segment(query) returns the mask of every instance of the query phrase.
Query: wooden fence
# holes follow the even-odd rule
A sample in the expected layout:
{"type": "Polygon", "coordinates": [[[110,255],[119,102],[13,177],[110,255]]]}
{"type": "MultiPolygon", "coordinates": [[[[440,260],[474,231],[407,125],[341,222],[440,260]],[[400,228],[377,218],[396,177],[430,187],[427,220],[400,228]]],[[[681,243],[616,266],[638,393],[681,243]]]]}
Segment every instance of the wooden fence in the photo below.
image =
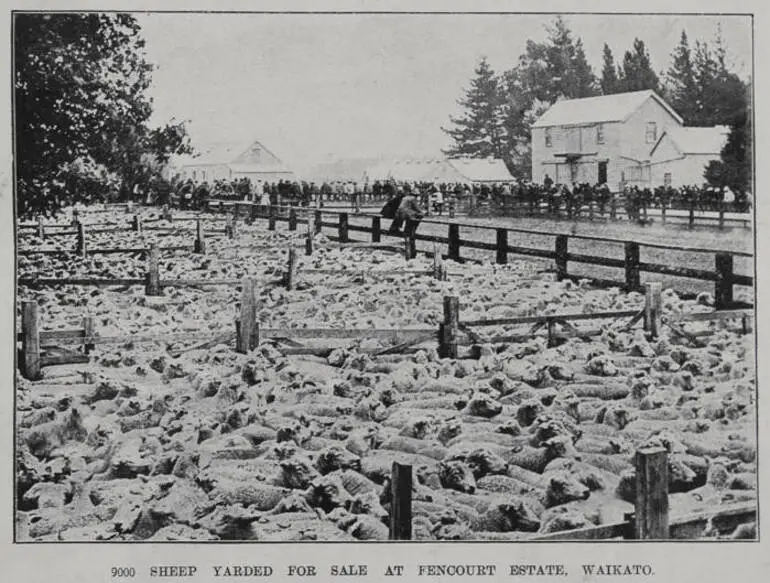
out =
{"type": "MultiPolygon", "coordinates": [[[[622,269],[624,273],[623,281],[591,278],[595,283],[620,286],[629,291],[641,291],[641,273],[653,273],[704,281],[713,282],[716,309],[736,308],[733,292],[734,285],[753,287],[753,276],[736,274],[734,268],[734,257],[753,257],[753,253],[734,251],[719,251],[681,245],[668,245],[596,236],[569,234],[557,234],[547,231],[506,227],[493,227],[426,220],[422,222],[447,226],[447,236],[443,237],[418,233],[406,243],[412,257],[417,253],[416,241],[425,241],[447,246],[446,259],[462,261],[461,248],[494,251],[496,264],[506,264],[510,255],[548,259],[555,261],[557,280],[571,278],[568,268],[570,262],[622,269]],[[646,248],[714,255],[714,270],[697,269],[687,266],[640,261],[641,250],[646,248]],[[569,252],[569,239],[624,245],[624,259],[569,252]],[[542,249],[509,244],[509,235],[519,234],[554,237],[554,249],[542,249]],[[482,230],[495,230],[496,243],[461,239],[461,232],[464,228],[482,230]]],[[[370,226],[350,225],[350,213],[291,207],[267,207],[246,203],[214,204],[219,212],[232,212],[235,217],[267,218],[269,230],[275,230],[277,222],[286,222],[290,231],[296,231],[298,224],[312,224],[317,233],[325,227],[337,230],[336,240],[344,243],[351,242],[350,232],[368,233],[372,243],[381,243],[383,234],[381,215],[355,214],[370,221],[370,226]],[[325,215],[337,216],[335,222],[323,220],[325,215]]]]}
{"type": "Polygon", "coordinates": [[[686,321],[741,319],[744,325],[735,332],[751,331],[746,323],[754,314],[750,311],[713,312],[672,317],[664,321],[659,312],[660,283],[649,284],[643,309],[587,314],[563,314],[469,321],[460,321],[460,299],[452,295],[444,297],[444,318],[438,328],[351,329],[345,328],[262,328],[256,318],[255,279],[245,278],[239,282],[241,290],[240,314],[235,322],[235,332],[197,333],[103,337],[97,335],[90,320],[85,319],[83,329],[46,331],[39,330],[37,303],[30,301],[22,302],[22,330],[16,335],[21,344],[19,359],[21,373],[26,378],[34,380],[40,377],[42,367],[53,364],[66,364],[70,362],[87,362],[88,351],[96,345],[150,342],[205,342],[197,349],[229,342],[236,338],[236,351],[245,353],[257,347],[263,339],[272,339],[287,345],[279,348],[284,354],[326,356],[340,346],[315,347],[302,345],[297,339],[328,340],[374,339],[392,342],[391,346],[360,351],[376,355],[398,352],[414,352],[417,345],[437,340],[439,356],[446,358],[459,358],[459,346],[471,346],[471,358],[478,358],[481,344],[521,342],[537,337],[539,329],[545,327],[548,346],[569,338],[597,336],[602,330],[578,330],[570,322],[630,318],[622,327],[628,331],[641,320],[645,331],[652,340],[658,336],[662,322],[680,325],[686,321]],[[471,329],[479,326],[535,324],[527,333],[481,338],[471,329]],[[64,351],[61,355],[42,354],[41,349],[58,349],[59,345],[72,343],[84,346],[83,355],[64,351]],[[557,331],[557,324],[563,327],[557,331]]]}
{"type": "MultiPolygon", "coordinates": [[[[668,494],[668,453],[662,446],[637,449],[635,456],[635,469],[636,473],[634,511],[625,515],[623,521],[595,526],[535,535],[522,539],[528,542],[541,541],[581,541],[619,539],[645,540],[696,539],[702,537],[709,526],[719,534],[729,534],[741,525],[757,521],[757,503],[736,503],[688,514],[670,514],[668,494]]],[[[389,540],[412,540],[412,466],[393,462],[389,496],[390,507],[389,520],[389,540]]]]}

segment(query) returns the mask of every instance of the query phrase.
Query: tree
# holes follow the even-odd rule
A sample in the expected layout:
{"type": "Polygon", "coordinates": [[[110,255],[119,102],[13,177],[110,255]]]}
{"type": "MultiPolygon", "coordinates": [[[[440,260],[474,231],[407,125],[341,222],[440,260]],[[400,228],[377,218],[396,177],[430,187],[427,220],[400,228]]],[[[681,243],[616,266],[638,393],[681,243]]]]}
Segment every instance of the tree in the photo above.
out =
{"type": "Polygon", "coordinates": [[[690,49],[684,30],[679,44],[672,54],[672,66],[668,74],[668,85],[672,105],[682,116],[686,124],[691,126],[736,125],[738,118],[744,117],[747,106],[747,85],[740,77],[729,69],[727,50],[720,33],[718,28],[713,48],[705,41],[696,40],[694,50],[690,49]]]}
{"type": "Polygon", "coordinates": [[[581,39],[574,39],[564,19],[559,17],[546,28],[548,36],[545,42],[527,41],[525,51],[519,58],[518,66],[502,74],[499,86],[502,97],[502,117],[503,141],[507,164],[512,173],[522,176],[529,175],[531,170],[530,135],[531,124],[551,105],[561,98],[573,99],[598,95],[598,82],[586,58],[581,39]]]}
{"type": "Polygon", "coordinates": [[[703,176],[711,186],[727,186],[736,192],[746,192],[752,190],[753,175],[752,168],[752,154],[753,150],[751,116],[749,96],[749,90],[747,86],[743,100],[736,101],[735,105],[738,109],[733,114],[730,124],[730,128],[726,142],[721,152],[720,160],[710,162],[703,176]]]}
{"type": "Polygon", "coordinates": [[[601,88],[604,95],[614,94],[619,92],[619,83],[618,74],[611,49],[606,42],[603,48],[603,65],[600,83],[601,88]]]}
{"type": "Polygon", "coordinates": [[[15,76],[14,81],[17,190],[17,214],[24,216],[37,212],[53,213],[66,204],[99,200],[106,190],[116,186],[129,190],[137,180],[146,180],[152,171],[147,162],[157,161],[157,154],[190,152],[183,123],[160,130],[154,136],[147,124],[152,111],[151,104],[145,93],[149,86],[152,66],[146,62],[139,26],[130,14],[62,14],[17,14],[14,19],[15,76]],[[153,148],[161,146],[163,151],[154,153],[153,148]]]}
{"type": "Polygon", "coordinates": [[[454,140],[454,144],[443,152],[451,157],[461,157],[484,158],[489,157],[505,159],[509,157],[505,151],[502,124],[502,99],[499,89],[499,82],[486,58],[482,58],[474,71],[475,75],[463,98],[456,102],[466,110],[461,117],[450,116],[450,121],[455,127],[442,130],[454,140]]]}
{"type": "Polygon", "coordinates": [[[598,95],[597,81],[590,65],[587,61],[581,39],[573,39],[572,34],[563,18],[558,17],[551,25],[546,27],[548,37],[545,43],[539,43],[529,40],[526,45],[525,53],[519,59],[518,72],[523,90],[532,100],[536,99],[553,104],[559,98],[574,99],[598,95]]]}
{"type": "Polygon", "coordinates": [[[699,91],[696,83],[694,65],[686,31],[682,30],[679,44],[672,53],[672,64],[667,73],[667,91],[671,106],[681,115],[686,125],[692,125],[697,118],[697,108],[696,104],[699,99],[699,91]]]}
{"type": "Polygon", "coordinates": [[[619,88],[624,92],[651,90],[660,93],[661,89],[659,79],[657,75],[652,68],[649,53],[643,41],[636,37],[633,43],[632,50],[625,52],[622,68],[622,73],[619,80],[619,88]]]}

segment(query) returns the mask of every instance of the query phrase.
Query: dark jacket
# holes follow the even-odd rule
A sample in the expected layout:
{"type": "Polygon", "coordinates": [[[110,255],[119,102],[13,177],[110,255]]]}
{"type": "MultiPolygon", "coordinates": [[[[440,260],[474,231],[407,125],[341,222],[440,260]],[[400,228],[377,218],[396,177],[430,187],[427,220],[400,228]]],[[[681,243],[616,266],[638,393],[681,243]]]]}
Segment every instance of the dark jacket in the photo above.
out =
{"type": "Polygon", "coordinates": [[[396,195],[387,201],[382,208],[381,213],[383,217],[392,219],[396,217],[396,213],[399,208],[403,198],[403,195],[396,195]]]}

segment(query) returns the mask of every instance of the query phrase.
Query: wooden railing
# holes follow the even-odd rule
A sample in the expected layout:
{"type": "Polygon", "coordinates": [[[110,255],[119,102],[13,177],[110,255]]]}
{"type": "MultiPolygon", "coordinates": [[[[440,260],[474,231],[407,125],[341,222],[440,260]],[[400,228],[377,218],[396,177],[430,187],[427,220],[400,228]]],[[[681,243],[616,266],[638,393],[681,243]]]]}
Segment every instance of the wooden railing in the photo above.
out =
{"type": "MultiPolygon", "coordinates": [[[[506,264],[510,254],[554,260],[557,280],[569,278],[568,263],[573,262],[622,269],[625,276],[622,281],[591,278],[597,283],[621,286],[628,291],[642,290],[640,273],[653,273],[705,281],[714,282],[714,296],[717,309],[727,309],[735,306],[733,291],[735,285],[753,287],[754,281],[752,276],[734,273],[734,257],[753,257],[753,253],[737,251],[722,251],[683,245],[661,244],[590,235],[558,234],[549,231],[509,227],[491,227],[425,219],[422,224],[438,224],[447,227],[447,237],[417,233],[411,243],[412,250],[416,254],[416,241],[431,242],[447,246],[446,259],[462,261],[461,248],[494,251],[497,264],[506,264]],[[645,248],[714,255],[714,270],[698,269],[683,265],[675,265],[640,261],[640,251],[645,248]],[[569,239],[624,245],[624,259],[569,252],[569,239]],[[553,250],[509,244],[509,235],[520,234],[554,237],[553,250]],[[496,243],[461,238],[462,228],[478,230],[495,230],[496,243]]],[[[326,227],[337,230],[336,240],[351,243],[350,232],[368,233],[372,242],[380,242],[383,236],[392,236],[382,230],[381,215],[359,213],[352,216],[372,221],[367,225],[350,225],[351,214],[346,212],[290,207],[266,207],[249,203],[236,203],[226,204],[214,201],[211,208],[220,212],[232,212],[235,217],[268,219],[268,230],[275,230],[277,222],[286,222],[290,231],[296,230],[298,224],[313,224],[317,233],[326,227]],[[324,215],[337,216],[335,223],[324,219],[324,215]]]]}

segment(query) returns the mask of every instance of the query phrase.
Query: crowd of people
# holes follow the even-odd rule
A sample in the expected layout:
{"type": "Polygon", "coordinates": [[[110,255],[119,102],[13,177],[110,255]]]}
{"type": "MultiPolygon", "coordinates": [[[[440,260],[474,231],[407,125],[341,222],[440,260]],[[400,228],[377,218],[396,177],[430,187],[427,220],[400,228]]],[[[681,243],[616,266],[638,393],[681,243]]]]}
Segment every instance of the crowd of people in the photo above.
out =
{"type": "Polygon", "coordinates": [[[749,193],[734,193],[728,187],[692,186],[673,187],[669,186],[650,187],[628,184],[619,192],[613,192],[606,183],[594,184],[585,183],[557,184],[547,176],[542,184],[520,181],[493,183],[442,183],[423,181],[376,180],[372,181],[329,181],[322,182],[291,180],[264,181],[256,184],[247,178],[197,182],[190,179],[173,183],[159,181],[148,189],[145,203],[167,205],[183,209],[200,209],[206,206],[209,199],[246,200],[265,205],[291,204],[301,206],[320,206],[337,203],[350,204],[355,211],[363,205],[387,201],[408,194],[426,212],[442,215],[448,207],[460,208],[472,214],[482,206],[503,213],[507,207],[520,205],[538,215],[581,216],[589,206],[600,215],[622,208],[629,219],[638,220],[644,209],[724,210],[730,212],[748,212],[753,202],[749,193]]]}

